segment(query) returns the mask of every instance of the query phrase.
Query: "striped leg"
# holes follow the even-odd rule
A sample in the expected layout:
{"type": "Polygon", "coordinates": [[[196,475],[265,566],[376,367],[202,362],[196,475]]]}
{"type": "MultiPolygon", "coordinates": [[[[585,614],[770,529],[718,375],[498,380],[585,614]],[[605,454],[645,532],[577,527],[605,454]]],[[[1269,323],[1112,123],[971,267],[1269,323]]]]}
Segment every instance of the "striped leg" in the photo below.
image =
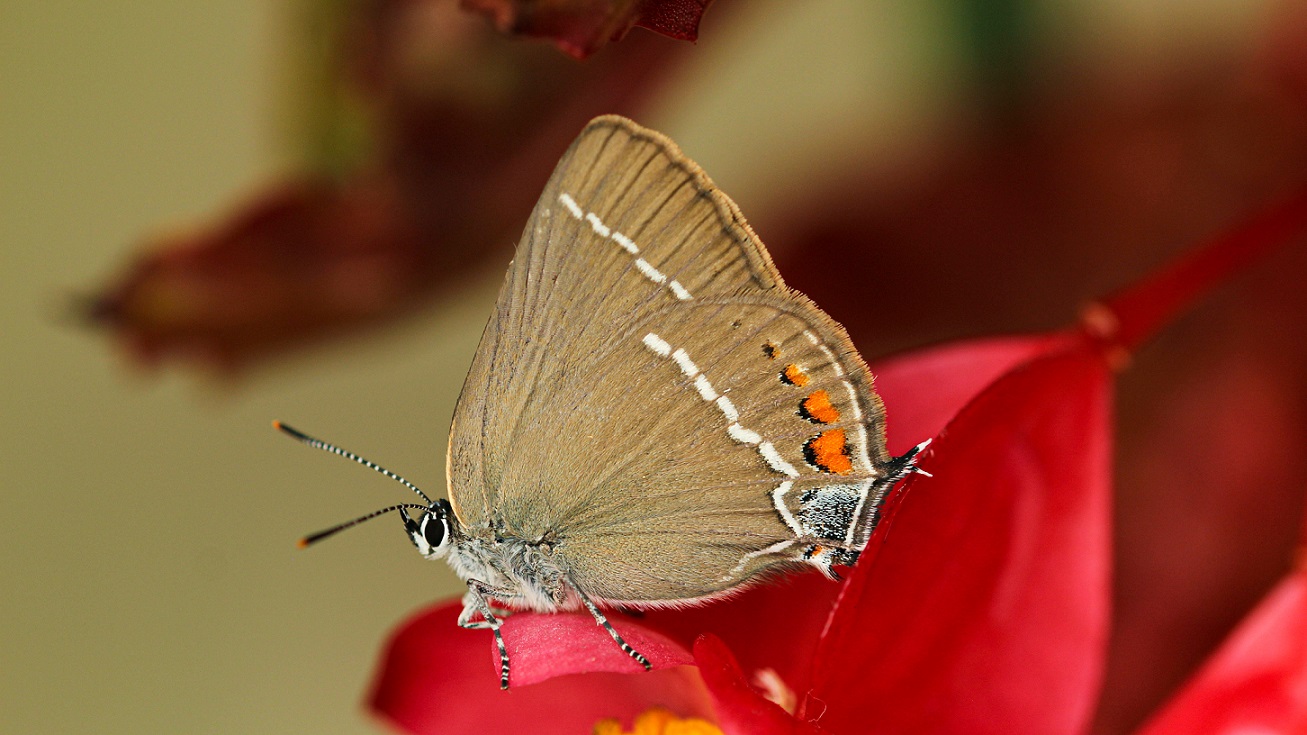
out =
{"type": "Polygon", "coordinates": [[[512,612],[490,606],[488,598],[509,599],[520,596],[515,590],[494,587],[476,579],[468,579],[467,584],[470,592],[464,597],[464,608],[458,619],[458,625],[466,629],[492,629],[500,656],[501,668],[500,689],[508,690],[510,667],[508,654],[500,629],[502,618],[507,617],[512,612]],[[480,613],[482,620],[473,620],[475,613],[480,613]]]}
{"type": "Polygon", "coordinates": [[[643,666],[646,671],[652,670],[652,666],[646,657],[629,646],[609,622],[606,617],[588,597],[588,596],[573,583],[572,586],[585,606],[600,626],[604,628],[623,652],[643,666]]]}

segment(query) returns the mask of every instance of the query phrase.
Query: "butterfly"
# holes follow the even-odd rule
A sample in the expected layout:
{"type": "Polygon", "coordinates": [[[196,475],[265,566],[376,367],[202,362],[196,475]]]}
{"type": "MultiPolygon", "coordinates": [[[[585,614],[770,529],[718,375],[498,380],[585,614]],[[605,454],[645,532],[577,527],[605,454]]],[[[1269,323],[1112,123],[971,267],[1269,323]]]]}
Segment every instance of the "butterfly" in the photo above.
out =
{"type": "Polygon", "coordinates": [[[303,546],[388,512],[397,512],[412,543],[426,559],[445,559],[468,587],[459,626],[492,629],[499,652],[501,688],[510,685],[510,662],[499,626],[515,608],[542,612],[585,609],[625,653],[649,670],[651,663],[624,641],[602,610],[684,606],[709,601],[786,570],[815,567],[835,579],[835,567],[855,563],[876,526],[881,503],[892,486],[912,471],[925,442],[898,458],[886,452],[884,411],[871,375],[843,328],[804,296],[786,286],[767,252],[734,203],[669,139],[620,116],[604,116],[591,121],[563,155],[530,217],[463,387],[451,425],[447,459],[448,499],[433,500],[406,480],[356,455],[278,423],[278,428],[307,444],[353,459],[404,483],[424,501],[394,505],[304,538],[303,546]]]}

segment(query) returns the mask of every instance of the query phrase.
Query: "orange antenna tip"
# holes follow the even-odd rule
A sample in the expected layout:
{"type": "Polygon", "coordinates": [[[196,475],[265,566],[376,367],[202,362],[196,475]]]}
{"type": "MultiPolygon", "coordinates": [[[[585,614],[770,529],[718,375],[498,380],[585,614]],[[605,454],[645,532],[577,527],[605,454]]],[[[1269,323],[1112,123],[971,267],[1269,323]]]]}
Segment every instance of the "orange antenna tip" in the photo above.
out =
{"type": "Polygon", "coordinates": [[[303,549],[309,547],[310,543],[309,539],[306,537],[298,540],[296,544],[297,548],[303,549]]]}

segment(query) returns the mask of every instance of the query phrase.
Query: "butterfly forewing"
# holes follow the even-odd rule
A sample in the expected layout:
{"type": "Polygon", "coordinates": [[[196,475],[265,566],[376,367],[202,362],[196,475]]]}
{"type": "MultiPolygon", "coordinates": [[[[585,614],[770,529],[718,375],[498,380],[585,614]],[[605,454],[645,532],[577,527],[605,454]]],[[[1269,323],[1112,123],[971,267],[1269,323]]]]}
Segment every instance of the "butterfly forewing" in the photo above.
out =
{"type": "Polygon", "coordinates": [[[450,461],[451,501],[463,520],[484,520],[500,491],[502,461],[510,450],[508,441],[539,386],[557,379],[557,374],[582,367],[591,357],[587,341],[602,339],[613,325],[627,322],[642,311],[679,301],[682,293],[695,297],[775,288],[782,281],[737,209],[668,139],[622,118],[605,116],[590,123],[560,160],[529,221],[464,386],[451,432],[450,461]]]}
{"type": "Polygon", "coordinates": [[[529,539],[554,538],[557,557],[578,585],[599,598],[633,601],[691,599],[729,588],[777,562],[820,553],[822,545],[856,547],[876,500],[873,487],[885,461],[882,412],[865,367],[840,327],[784,284],[733,204],[666,139],[619,118],[600,118],[586,129],[561,162],[533,214],[464,388],[451,436],[451,500],[470,533],[489,528],[529,539]]]}

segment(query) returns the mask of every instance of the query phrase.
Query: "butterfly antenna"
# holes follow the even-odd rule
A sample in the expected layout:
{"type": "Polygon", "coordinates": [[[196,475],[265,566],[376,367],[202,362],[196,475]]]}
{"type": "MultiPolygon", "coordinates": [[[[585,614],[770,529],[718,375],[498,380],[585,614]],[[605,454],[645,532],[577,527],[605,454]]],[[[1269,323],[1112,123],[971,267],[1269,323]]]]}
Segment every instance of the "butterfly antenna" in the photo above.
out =
{"type": "Polygon", "coordinates": [[[427,510],[427,506],[410,503],[405,503],[388,507],[309,535],[301,538],[297,544],[299,548],[304,548],[323,539],[349,528],[381,515],[402,509],[410,509],[427,510]]]}
{"type": "MultiPolygon", "coordinates": [[[[307,435],[279,421],[273,421],[274,428],[309,446],[336,454],[356,462],[376,471],[406,486],[427,502],[428,506],[434,503],[429,497],[413,484],[400,476],[366,459],[333,445],[307,435]]],[[[369,516],[333,530],[332,532],[369,518],[369,516]]],[[[388,511],[403,506],[396,506],[388,511]]]]}

